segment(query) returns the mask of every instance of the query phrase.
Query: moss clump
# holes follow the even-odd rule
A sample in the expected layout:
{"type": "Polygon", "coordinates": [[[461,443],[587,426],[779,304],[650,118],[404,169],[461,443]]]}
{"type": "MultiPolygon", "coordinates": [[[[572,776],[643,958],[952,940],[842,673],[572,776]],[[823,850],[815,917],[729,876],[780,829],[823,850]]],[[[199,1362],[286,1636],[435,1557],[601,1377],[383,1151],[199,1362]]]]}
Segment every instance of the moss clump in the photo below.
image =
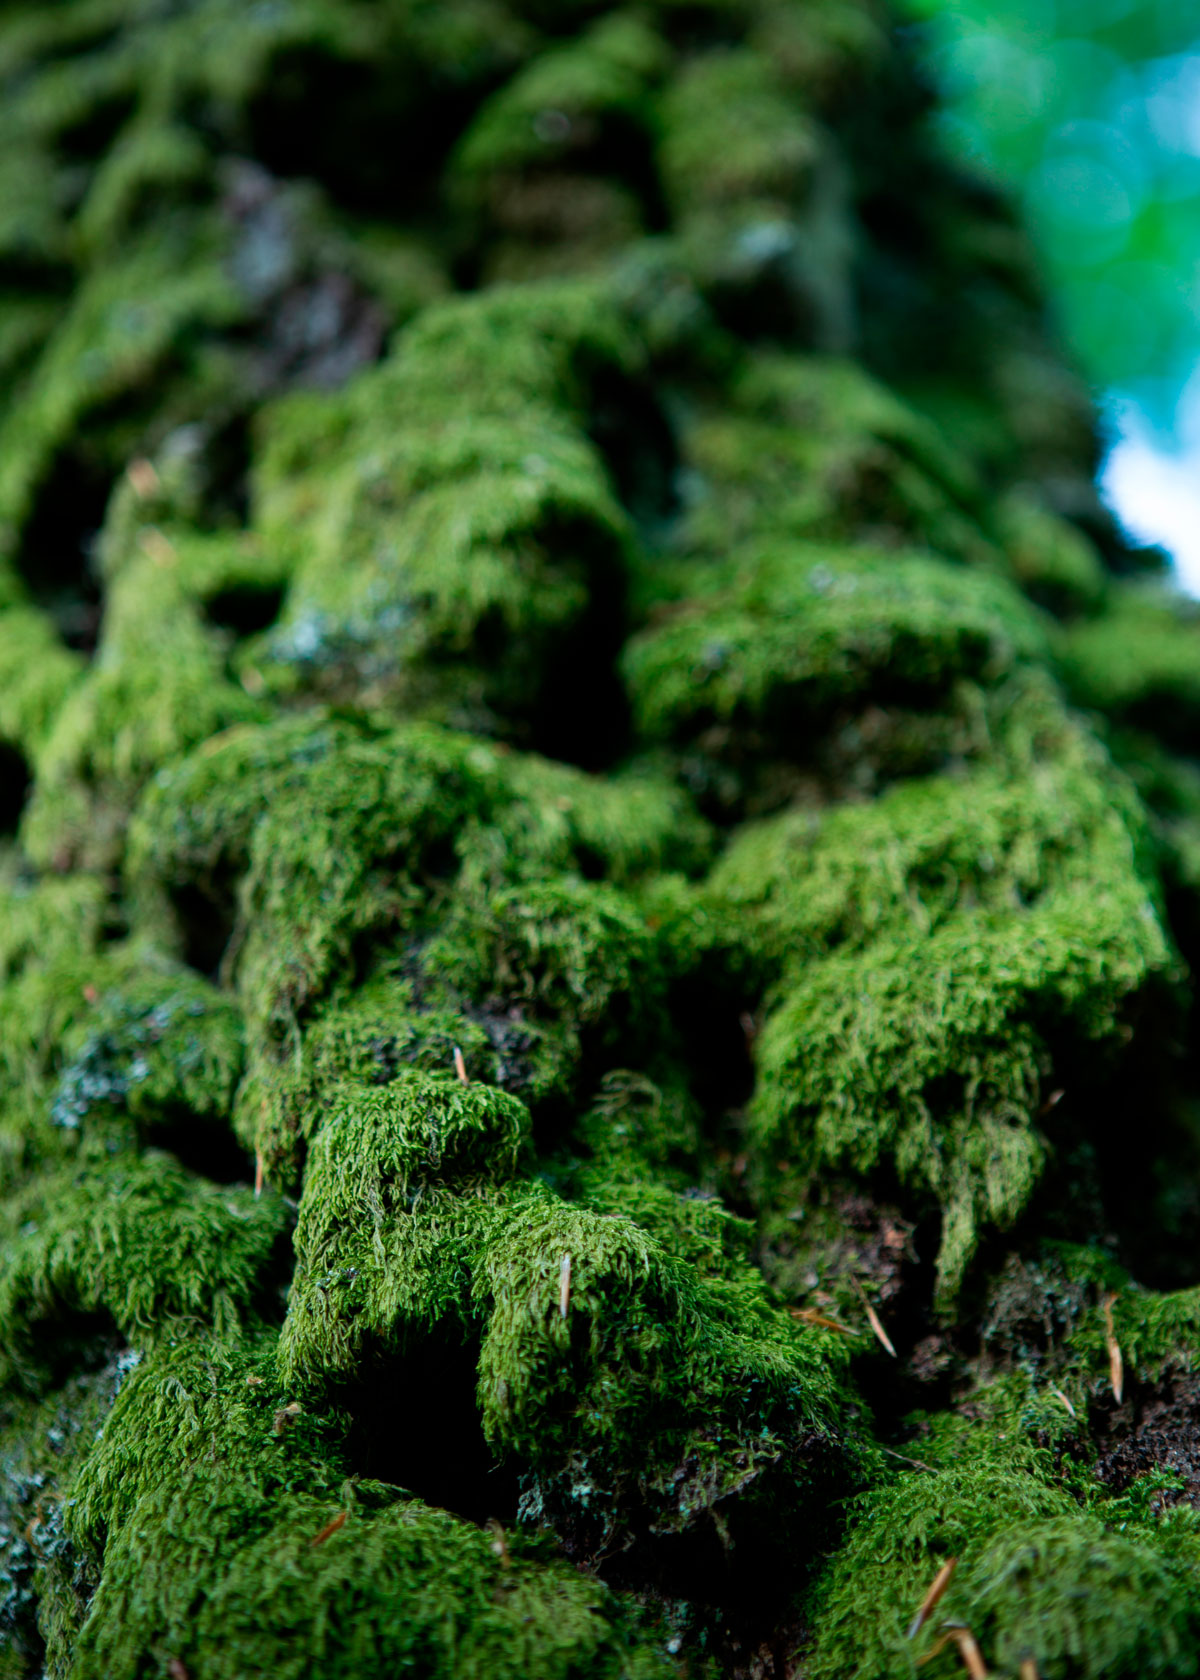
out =
{"type": "Polygon", "coordinates": [[[995,1672],[1015,1676],[1030,1659],[1047,1675],[1105,1676],[1140,1669],[1170,1677],[1195,1670],[1196,1611],[1187,1583],[1200,1539],[1182,1421],[1189,1417],[1197,1348],[1193,1291],[1158,1296],[1135,1289],[1095,1250],[1045,1247],[1034,1260],[1008,1263],[994,1283],[983,1325],[991,1356],[989,1374],[971,1387],[955,1415],[924,1416],[920,1471],[894,1474],[889,1486],[861,1501],[845,1547],[814,1590],[810,1605],[818,1630],[810,1658],[814,1673],[954,1672],[954,1646],[937,1656],[939,1624],[969,1626],[995,1672]],[[911,1621],[938,1569],[951,1558],[957,1567],[933,1618],[911,1635],[911,1621]],[[1113,1393],[1112,1336],[1124,1356],[1125,1399],[1113,1393]]]}
{"type": "Polygon", "coordinates": [[[89,1314],[105,1314],[127,1338],[151,1332],[165,1317],[193,1315],[218,1331],[233,1329],[258,1288],[267,1283],[272,1251],[283,1227],[283,1211],[276,1198],[255,1202],[245,1190],[194,1183],[170,1159],[152,1156],[119,1162],[102,1176],[84,1158],[75,1169],[44,1177],[8,1205],[4,1269],[0,1279],[0,1320],[5,1325],[6,1378],[34,1382],[41,1359],[53,1356],[55,1322],[89,1314]]]}
{"type": "Polygon", "coordinates": [[[847,1439],[841,1350],[826,1337],[802,1333],[772,1309],[756,1272],[709,1237],[699,1248],[684,1219],[662,1208],[635,1208],[633,1218],[610,1207],[573,1206],[514,1177],[529,1142],[528,1116],[517,1101],[487,1088],[410,1071],[373,1097],[351,1096],[323,1124],[309,1155],[296,1239],[298,1265],[279,1351],[285,1380],[337,1388],[369,1362],[449,1342],[478,1346],[478,1398],[483,1435],[502,1459],[527,1465],[525,1506],[562,1527],[576,1553],[587,1558],[643,1536],[685,1530],[718,1507],[739,1530],[767,1519],[796,1528],[807,1500],[856,1475],[858,1450],[847,1439]]]}
{"type": "Polygon", "coordinates": [[[230,732],[150,790],[139,815],[133,845],[142,926],[180,951],[208,932],[192,925],[207,918],[221,930],[204,944],[204,962],[237,985],[248,1029],[248,1077],[236,1103],[247,1145],[260,1151],[270,1171],[295,1172],[298,1146],[320,1122],[322,1101],[344,1081],[387,1082],[408,1063],[444,1072],[458,1050],[466,1071],[490,1071],[531,1099],[567,1098],[596,1073],[597,1058],[647,1054],[675,964],[631,889],[650,865],[695,864],[704,852],[704,829],[675,791],[646,775],[599,785],[568,769],[504,753],[474,739],[425,726],[386,731],[319,718],[230,732]],[[613,883],[583,878],[612,870],[613,883]]]}
{"type": "Polygon", "coordinates": [[[959,678],[996,682],[1039,648],[1038,626],[1027,606],[1002,582],[922,557],[841,549],[791,547],[750,556],[709,581],[715,600],[689,603],[676,623],[634,643],[629,654],[629,681],[638,701],[640,723],[648,734],[674,736],[718,725],[766,730],[784,739],[843,705],[868,696],[922,703],[941,699],[959,678]]]}
{"type": "Polygon", "coordinates": [[[158,973],[143,974],[123,989],[100,995],[81,1024],[64,1036],[64,1053],[69,1056],[50,1106],[51,1123],[65,1129],[91,1128],[127,1116],[140,1138],[153,1142],[156,1132],[169,1134],[181,1152],[203,1149],[203,1140],[223,1132],[242,1071],[244,1047],[240,1013],[232,1001],[185,969],[177,973],[173,988],[164,988],[163,964],[158,973]]]}
{"type": "Polygon", "coordinates": [[[135,1676],[148,1649],[198,1672],[238,1673],[266,1667],[297,1677],[311,1673],[314,1660],[339,1673],[418,1666],[432,1675],[498,1674],[649,1676],[668,1666],[604,1590],[514,1535],[500,1546],[487,1532],[405,1496],[402,1490],[348,1476],[344,1417],[329,1409],[313,1414],[288,1398],[271,1373],[271,1337],[204,1344],[179,1332],[125,1384],[99,1447],[76,1485],[68,1522],[75,1545],[104,1565],[100,1592],[77,1643],[72,1671],[82,1675],[135,1676]]]}
{"type": "Polygon", "coordinates": [[[654,117],[652,91],[671,61],[668,47],[644,18],[622,13],[601,19],[581,37],[543,52],[482,105],[455,149],[448,173],[448,190],[477,225],[483,271],[490,280],[525,280],[540,274],[578,271],[613,255],[647,228],[645,196],[652,172],[654,117]]]}
{"type": "Polygon", "coordinates": [[[819,1636],[811,1661],[815,1676],[852,1672],[879,1677],[918,1672],[917,1663],[950,1675],[958,1660],[952,1645],[940,1658],[933,1631],[942,1621],[969,1627],[999,1674],[1014,1675],[1031,1658],[1045,1675],[1097,1677],[1135,1671],[1171,1676],[1194,1674],[1195,1615],[1185,1583],[1193,1566],[1198,1533],[1187,1517],[1137,1524],[1126,1509],[1113,1509],[1110,1523],[1078,1505],[1031,1456],[1026,1463],[959,1465],[908,1478],[873,1496],[872,1511],[853,1527],[846,1549],[818,1591],[819,1636]],[[907,1630],[941,1564],[956,1558],[954,1578],[931,1623],[916,1639],[907,1630]]]}
{"type": "Polygon", "coordinates": [[[1003,501],[997,511],[997,533],[1016,578],[1023,590],[1042,606],[1055,613],[1069,618],[1089,615],[1105,604],[1107,580],[1100,556],[1085,534],[1027,493],[1016,490],[1003,501]]]}
{"type": "Polygon", "coordinates": [[[1036,768],[1010,718],[1010,758],[969,775],[905,782],[871,804],[817,814],[800,809],[746,827],[717,867],[712,886],[729,913],[757,915],[774,972],[776,1007],[766,1016],[756,1051],[760,1081],[749,1115],[765,1163],[786,1154],[789,1173],[850,1166],[861,1175],[889,1166],[899,1182],[934,1193],[944,1210],[938,1267],[941,1291],[955,1289],[983,1227],[1009,1226],[1024,1209],[1043,1169],[1046,1141],[1039,1122],[1046,1089],[1079,1059],[1083,1045],[1121,1044],[1139,998],[1176,978],[1176,963],[1163,930],[1141,817],[1129,794],[1076,725],[1043,704],[1036,768]]]}
{"type": "Polygon", "coordinates": [[[908,538],[912,546],[995,567],[1000,565],[991,511],[983,495],[977,466],[923,415],[845,356],[786,354],[759,350],[737,368],[725,403],[701,411],[686,440],[688,464],[697,476],[683,529],[690,543],[719,555],[754,538],[780,537],[869,543],[885,533],[888,547],[908,538]]]}
{"type": "Polygon", "coordinates": [[[1192,624],[1096,519],[1090,411],[1045,335],[1029,252],[1008,211],[937,156],[903,40],[875,0],[658,0],[633,8],[526,0],[310,0],[251,10],[212,0],[157,11],[67,0],[0,20],[0,1494],[0,1680],[393,1674],[757,1678],[954,1672],[941,1621],[963,1619],[1005,1680],[1192,1673],[1200,1412],[1195,1267],[1200,1147],[1188,964],[1200,956],[1200,786],[1190,762],[1192,624]],[[958,1573],[930,1626],[904,1637],[928,1581],[950,1555],[958,1573]]]}
{"type": "Polygon", "coordinates": [[[58,713],[36,759],[35,792],[23,820],[23,842],[31,858],[45,866],[111,867],[135,796],[157,765],[229,725],[261,714],[255,701],[224,679],[220,651],[172,575],[170,545],[137,558],[108,590],[104,630],[94,666],[58,713]]]}
{"type": "Polygon", "coordinates": [[[1078,703],[1101,712],[1118,722],[1142,728],[1185,751],[1195,739],[1197,698],[1195,649],[1197,632],[1195,611],[1189,602],[1162,589],[1149,589],[1143,584],[1127,584],[1113,591],[1107,610],[1098,617],[1072,627],[1062,639],[1059,657],[1066,683],[1078,703]]]}

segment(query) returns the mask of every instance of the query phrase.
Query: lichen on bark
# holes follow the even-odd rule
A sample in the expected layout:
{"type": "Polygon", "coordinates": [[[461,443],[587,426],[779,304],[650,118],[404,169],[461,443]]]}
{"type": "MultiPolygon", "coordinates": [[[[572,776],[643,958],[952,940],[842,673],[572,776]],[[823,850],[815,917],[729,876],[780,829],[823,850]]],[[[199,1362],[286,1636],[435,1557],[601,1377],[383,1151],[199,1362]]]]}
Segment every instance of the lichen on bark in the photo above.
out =
{"type": "Polygon", "coordinates": [[[1193,1675],[1200,1642],[1200,1151],[1190,969],[1200,953],[1197,620],[1099,510],[1091,409],[1048,330],[1034,262],[1006,203],[938,153],[910,43],[881,0],[284,0],[275,6],[70,0],[0,15],[0,1680],[240,1680],[240,1676],[867,1677],[956,1672],[955,1622],[1008,1680],[1193,1675]],[[913,1630],[925,1590],[954,1558],[946,1596],[913,1630]]]}

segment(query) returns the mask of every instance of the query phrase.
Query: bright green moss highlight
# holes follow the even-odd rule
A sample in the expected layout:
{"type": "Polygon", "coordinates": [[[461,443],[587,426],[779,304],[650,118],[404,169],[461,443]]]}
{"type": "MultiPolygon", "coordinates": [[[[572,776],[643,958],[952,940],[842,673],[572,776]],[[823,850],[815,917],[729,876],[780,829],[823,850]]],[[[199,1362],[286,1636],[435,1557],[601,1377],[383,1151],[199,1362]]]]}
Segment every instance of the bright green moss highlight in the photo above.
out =
{"type": "Polygon", "coordinates": [[[958,1286],[982,1227],[1012,1225],[1042,1173],[1046,1144],[1036,1121],[1044,1084],[1073,1041],[1118,1045],[1139,997],[1178,974],[1148,869],[1149,855],[1139,809],[1095,744],[1062,715],[1054,757],[1023,758],[994,770],[901,785],[871,804],[819,813],[793,811],[743,830],[713,875],[713,892],[733,913],[758,912],[764,950],[776,964],[778,1007],[767,1017],[756,1053],[760,1083],[751,1107],[753,1133],[767,1161],[784,1156],[803,1171],[850,1165],[860,1175],[889,1162],[902,1184],[925,1187],[943,1207],[938,1287],[947,1296],[958,1286]]]}
{"type": "Polygon", "coordinates": [[[1098,854],[1107,856],[1110,871],[1143,867],[1147,860],[1144,816],[1130,789],[1097,743],[1051,701],[1040,719],[1028,701],[1022,709],[1038,729],[1031,740],[1020,739],[1028,723],[1018,714],[1009,718],[1011,753],[962,775],[913,779],[864,804],[788,812],[740,829],[711,876],[712,890],[735,909],[759,908],[762,931],[775,962],[802,962],[827,946],[860,947],[881,932],[910,928],[932,932],[963,911],[990,911],[999,918],[1019,905],[1029,909],[1056,887],[1095,881],[1098,854]]]}
{"type": "Polygon", "coordinates": [[[886,1158],[904,1183],[931,1191],[943,1207],[938,1279],[945,1295],[955,1291],[983,1226],[1009,1227],[1027,1203],[1042,1166],[1044,1144],[1034,1125],[1044,1077],[1054,1066],[1046,1039],[1065,1030],[1088,1040],[1121,1039],[1121,1006],[1170,960],[1151,904],[1137,887],[1097,905],[1090,888],[1078,886],[1013,930],[985,915],[962,917],[929,937],[877,940],[863,956],[830,955],[809,979],[797,982],[765,1029],[758,1059],[762,1088],[753,1116],[758,1139],[772,1153],[797,1145],[803,1166],[844,1164],[868,1173],[886,1158]]]}
{"type": "MultiPolygon", "coordinates": [[[[1195,1370],[1200,1359],[1200,1292],[1195,1288],[1152,1292],[1131,1283],[1128,1275],[1110,1265],[1096,1278],[1097,1267],[1091,1255],[1071,1255],[1072,1270],[1110,1296],[1113,1327],[1134,1380],[1155,1383],[1167,1372],[1195,1370]]],[[[1105,1382],[1108,1370],[1107,1320],[1100,1304],[1090,1307],[1072,1339],[1071,1355],[1081,1381],[1095,1384],[1105,1382]]]]}
{"type": "Polygon", "coordinates": [[[799,1330],[769,1306],[754,1271],[737,1264],[702,1282],[627,1218],[591,1214],[533,1198],[495,1235],[475,1284],[476,1298],[493,1303],[480,1357],[480,1395],[485,1431],[502,1447],[529,1459],[539,1472],[539,1494],[549,1508],[579,1506],[606,1535],[619,1533],[628,1517],[622,1507],[650,1508],[655,1531],[683,1530],[723,1503],[732,1524],[774,1521],[801,1551],[817,1527],[828,1491],[856,1480],[866,1455],[848,1414],[839,1369],[844,1355],[825,1333],[799,1330]],[[565,1320],[559,1309],[563,1253],[571,1254],[571,1306],[565,1320]]]}
{"type": "Polygon", "coordinates": [[[612,1544],[650,1508],[657,1532],[683,1528],[747,1488],[792,1526],[802,1520],[804,1487],[781,1485],[782,1467],[795,1452],[808,1464],[813,1496],[858,1474],[862,1448],[845,1434],[842,1350],[824,1333],[799,1330],[771,1308],[753,1269],[708,1244],[705,1280],[694,1274],[695,1240],[671,1241],[697,1221],[652,1219],[664,1242],[617,1210],[600,1213],[562,1203],[543,1189],[519,1183],[505,1190],[521,1142],[520,1105],[499,1106],[499,1094],[423,1075],[408,1075],[395,1096],[351,1096],[322,1128],[310,1153],[297,1233],[298,1269],[279,1352],[285,1380],[327,1382],[358,1370],[365,1356],[423,1347],[430,1338],[480,1341],[478,1397],[484,1434],[500,1454],[517,1456],[535,1469],[537,1503],[591,1532],[590,1546],[612,1544]],[[440,1187],[459,1136],[457,1192],[440,1187]],[[563,1310],[564,1256],[570,1256],[566,1314],[563,1310]]]}
{"type": "Polygon", "coordinates": [[[98,952],[106,921],[106,885],[101,878],[80,873],[35,883],[19,869],[5,868],[0,889],[0,979],[4,1004],[0,1016],[0,1179],[5,1195],[24,1183],[30,1170],[60,1165],[67,1139],[65,1133],[51,1124],[49,1107],[67,1058],[63,1039],[86,1022],[97,983],[129,974],[128,954],[115,953],[105,961],[98,952]]]}
{"type": "Polygon", "coordinates": [[[648,868],[674,863],[694,866],[703,855],[704,830],[677,792],[646,776],[601,783],[570,770],[429,727],[384,732],[318,718],[229,732],[150,789],[134,826],[131,850],[142,925],[168,946],[181,944],[180,906],[209,903],[218,882],[237,918],[223,964],[244,999],[250,1035],[250,1075],[236,1105],[245,1142],[288,1173],[296,1138],[311,1135],[325,1097],[343,1079],[378,1080],[406,1062],[445,1072],[457,1045],[473,1074],[488,1070],[533,1099],[570,1092],[583,1038],[627,1055],[662,1029],[656,1012],[672,964],[629,886],[648,868]],[[347,988],[369,951],[379,964],[373,985],[354,993],[347,988]],[[612,873],[612,883],[580,879],[582,869],[612,873]]]}
{"type": "Polygon", "coordinates": [[[653,1000],[663,992],[655,937],[636,905],[614,887],[566,878],[558,882],[551,879],[482,899],[466,900],[457,914],[450,914],[425,953],[425,971],[465,995],[484,995],[489,989],[553,1023],[556,1033],[570,1036],[563,1052],[573,1060],[579,1056],[578,1034],[597,1026],[611,1043],[654,1032],[653,1000]]]}
{"type": "Polygon", "coordinates": [[[0,614],[0,738],[32,759],[44,743],[56,715],[81,673],[81,661],[62,643],[48,617],[31,607],[15,606],[0,614]]]}

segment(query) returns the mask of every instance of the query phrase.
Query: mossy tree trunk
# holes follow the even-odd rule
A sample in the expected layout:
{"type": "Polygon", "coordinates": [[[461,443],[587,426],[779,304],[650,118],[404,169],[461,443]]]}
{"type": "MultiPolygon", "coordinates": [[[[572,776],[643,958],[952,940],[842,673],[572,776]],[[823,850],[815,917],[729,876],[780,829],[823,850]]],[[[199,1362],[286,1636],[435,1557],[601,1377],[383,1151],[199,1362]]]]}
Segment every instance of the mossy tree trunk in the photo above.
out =
{"type": "Polygon", "coordinates": [[[1056,351],[1025,239],[1002,200],[939,156],[903,31],[875,0],[445,0],[71,1],[0,9],[0,1192],[0,1680],[647,1676],[951,1676],[964,1623],[996,1675],[1190,1676],[1200,1647],[1200,1161],[1188,967],[1200,934],[1200,627],[1101,515],[1089,403],[1056,351]],[[909,1626],[941,1566],[957,1567],[924,1625],[909,1626]]]}

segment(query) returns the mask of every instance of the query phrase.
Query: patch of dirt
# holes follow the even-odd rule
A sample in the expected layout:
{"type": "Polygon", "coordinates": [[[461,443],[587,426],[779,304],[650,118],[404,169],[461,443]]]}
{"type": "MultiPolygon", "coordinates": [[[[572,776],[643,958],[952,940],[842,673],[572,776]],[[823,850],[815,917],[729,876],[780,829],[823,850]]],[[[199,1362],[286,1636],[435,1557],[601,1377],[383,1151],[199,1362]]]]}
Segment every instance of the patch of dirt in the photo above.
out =
{"type": "Polygon", "coordinates": [[[1166,1373],[1158,1383],[1135,1388],[1118,1408],[1110,1398],[1093,1405],[1091,1419],[1093,1433],[1101,1448],[1096,1468],[1097,1477],[1116,1492],[1124,1491],[1136,1479],[1158,1468],[1177,1474],[1186,1485],[1181,1489],[1162,1494],[1164,1505],[1186,1504],[1200,1510],[1200,1375],[1178,1371],[1166,1373]]]}
{"type": "Polygon", "coordinates": [[[1011,1253],[991,1287],[979,1327],[984,1345],[993,1357],[1023,1363],[1036,1360],[1066,1341],[1073,1327],[1090,1302],[1087,1286],[1071,1279],[1062,1265],[1051,1255],[1033,1260],[1011,1253]]]}

